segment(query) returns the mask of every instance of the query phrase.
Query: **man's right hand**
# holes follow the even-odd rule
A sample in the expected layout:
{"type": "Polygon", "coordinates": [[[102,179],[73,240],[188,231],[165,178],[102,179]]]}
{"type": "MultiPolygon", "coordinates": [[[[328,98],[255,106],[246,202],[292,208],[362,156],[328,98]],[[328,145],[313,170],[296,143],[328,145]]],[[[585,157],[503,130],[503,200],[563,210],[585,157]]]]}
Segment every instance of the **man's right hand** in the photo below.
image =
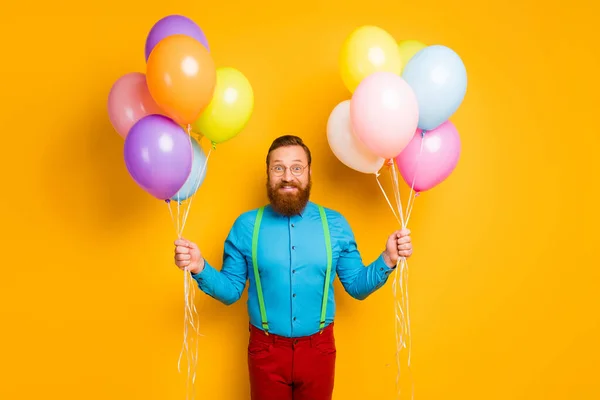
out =
{"type": "Polygon", "coordinates": [[[175,264],[182,270],[187,270],[193,274],[197,274],[203,270],[205,263],[200,251],[196,244],[185,239],[182,238],[175,241],[175,264]]]}

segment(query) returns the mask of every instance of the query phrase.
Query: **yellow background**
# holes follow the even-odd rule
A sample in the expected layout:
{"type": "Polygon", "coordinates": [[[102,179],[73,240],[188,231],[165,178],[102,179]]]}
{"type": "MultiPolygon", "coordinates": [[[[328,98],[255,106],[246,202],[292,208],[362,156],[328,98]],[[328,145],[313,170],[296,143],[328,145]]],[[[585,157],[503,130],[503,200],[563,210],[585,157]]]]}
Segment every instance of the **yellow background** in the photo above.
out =
{"type": "MultiPolygon", "coordinates": [[[[463,151],[459,166],[445,183],[418,198],[411,221],[416,253],[411,261],[410,291],[415,399],[600,399],[598,338],[600,334],[597,187],[598,164],[596,7],[592,1],[509,1],[484,4],[480,1],[306,1],[297,3],[244,1],[183,2],[106,0],[92,5],[79,1],[3,3],[0,53],[2,158],[2,272],[0,279],[0,399],[184,399],[186,378],[176,368],[182,338],[183,280],[172,261],[174,231],[166,206],[139,189],[127,173],[122,156],[123,142],[107,120],[106,99],[113,81],[129,71],[144,71],[144,40],[153,23],[166,14],[181,13],[192,17],[206,32],[217,65],[237,67],[251,80],[256,96],[256,109],[246,130],[212,154],[206,182],[195,199],[184,235],[198,242],[207,258],[219,267],[224,238],[237,214],[264,202],[264,155],[273,138],[287,131],[304,136],[314,153],[314,200],[341,211],[350,220],[366,262],[380,254],[388,234],[397,226],[373,178],[342,167],[328,147],[324,128],[332,107],[349,97],[339,78],[337,58],[342,41],[355,28],[366,23],[381,26],[399,39],[414,39],[447,45],[463,56],[470,83],[465,101],[452,119],[461,134],[463,151]]],[[[394,399],[395,372],[392,293],[390,284],[362,303],[352,299],[337,286],[338,363],[335,399],[394,399]]],[[[229,308],[199,293],[197,303],[202,322],[197,399],[236,400],[249,398],[245,348],[247,340],[246,296],[229,308]]]]}

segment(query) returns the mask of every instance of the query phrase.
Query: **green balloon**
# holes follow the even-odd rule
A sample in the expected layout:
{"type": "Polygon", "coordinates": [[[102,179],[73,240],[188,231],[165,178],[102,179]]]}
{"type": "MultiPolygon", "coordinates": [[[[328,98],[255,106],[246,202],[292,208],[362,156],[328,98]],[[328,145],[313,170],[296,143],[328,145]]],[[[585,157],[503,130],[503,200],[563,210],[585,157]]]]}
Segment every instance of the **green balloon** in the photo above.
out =
{"type": "Polygon", "coordinates": [[[254,94],[251,84],[244,74],[232,67],[223,67],[217,69],[215,90],[212,100],[197,120],[192,124],[193,130],[207,138],[213,145],[221,143],[231,139],[240,133],[247,124],[253,111],[254,105],[254,94]]]}

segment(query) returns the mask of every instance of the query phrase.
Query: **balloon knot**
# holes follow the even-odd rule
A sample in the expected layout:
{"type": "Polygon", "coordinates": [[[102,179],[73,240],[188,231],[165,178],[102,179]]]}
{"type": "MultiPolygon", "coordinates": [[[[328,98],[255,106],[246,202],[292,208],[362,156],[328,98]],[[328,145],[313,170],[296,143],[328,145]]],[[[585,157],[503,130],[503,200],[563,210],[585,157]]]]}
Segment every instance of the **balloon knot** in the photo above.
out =
{"type": "Polygon", "coordinates": [[[415,194],[415,198],[416,197],[420,196],[420,192],[416,192],[415,194]]]}
{"type": "Polygon", "coordinates": [[[393,166],[393,159],[389,158],[391,159],[387,159],[385,163],[387,167],[393,166]]]}
{"type": "Polygon", "coordinates": [[[166,199],[165,202],[168,204],[170,204],[170,199],[166,199]]]}
{"type": "Polygon", "coordinates": [[[212,145],[212,149],[215,150],[216,150],[216,144],[213,140],[211,143],[212,145]]]}
{"type": "Polygon", "coordinates": [[[421,137],[424,138],[426,131],[427,130],[421,130],[421,137]]]}

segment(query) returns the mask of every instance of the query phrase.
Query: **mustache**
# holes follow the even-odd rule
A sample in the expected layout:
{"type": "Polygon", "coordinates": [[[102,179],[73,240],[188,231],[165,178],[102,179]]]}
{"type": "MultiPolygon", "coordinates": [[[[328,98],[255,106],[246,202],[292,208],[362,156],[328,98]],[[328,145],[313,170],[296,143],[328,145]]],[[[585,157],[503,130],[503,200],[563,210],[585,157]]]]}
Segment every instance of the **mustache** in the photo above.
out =
{"type": "Polygon", "coordinates": [[[285,182],[283,181],[276,185],[276,187],[277,189],[285,187],[285,186],[299,188],[300,186],[293,182],[285,182]]]}

